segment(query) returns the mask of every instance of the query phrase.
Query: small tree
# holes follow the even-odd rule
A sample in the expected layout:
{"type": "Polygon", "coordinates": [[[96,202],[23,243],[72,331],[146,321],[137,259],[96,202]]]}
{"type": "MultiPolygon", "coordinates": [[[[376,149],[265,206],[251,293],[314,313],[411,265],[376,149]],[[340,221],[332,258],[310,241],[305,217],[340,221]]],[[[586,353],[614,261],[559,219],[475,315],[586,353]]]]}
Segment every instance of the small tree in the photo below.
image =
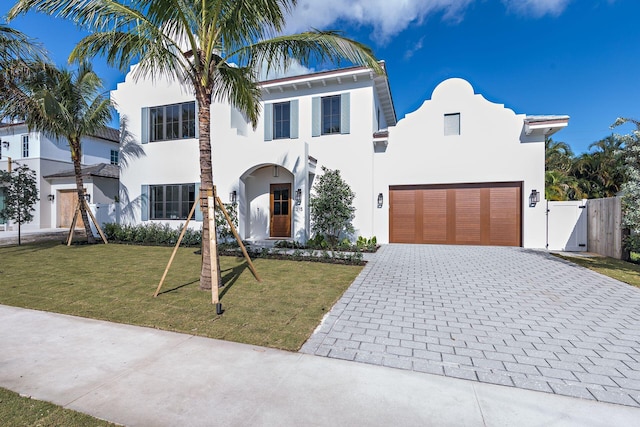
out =
{"type": "Polygon", "coordinates": [[[323,166],[322,169],[323,173],[318,179],[314,187],[315,194],[312,195],[310,201],[310,212],[312,224],[312,232],[318,234],[324,235],[332,248],[337,245],[341,234],[348,234],[354,232],[352,221],[355,215],[355,207],[352,205],[355,194],[348,185],[342,178],[339,170],[331,170],[323,166]]]}
{"type": "Polygon", "coordinates": [[[625,245],[628,250],[635,252],[640,252],[640,142],[640,121],[624,118],[619,118],[611,127],[616,127],[628,122],[636,126],[636,129],[626,135],[618,136],[624,145],[623,155],[624,159],[624,171],[626,176],[626,180],[621,188],[622,197],[623,225],[631,231],[631,235],[625,240],[625,245]]]}
{"type": "Polygon", "coordinates": [[[39,199],[35,172],[26,166],[22,165],[9,172],[4,171],[0,171],[0,184],[3,188],[5,196],[5,206],[0,212],[0,216],[5,219],[15,221],[18,225],[18,244],[21,245],[21,225],[33,220],[34,205],[39,199]]]}

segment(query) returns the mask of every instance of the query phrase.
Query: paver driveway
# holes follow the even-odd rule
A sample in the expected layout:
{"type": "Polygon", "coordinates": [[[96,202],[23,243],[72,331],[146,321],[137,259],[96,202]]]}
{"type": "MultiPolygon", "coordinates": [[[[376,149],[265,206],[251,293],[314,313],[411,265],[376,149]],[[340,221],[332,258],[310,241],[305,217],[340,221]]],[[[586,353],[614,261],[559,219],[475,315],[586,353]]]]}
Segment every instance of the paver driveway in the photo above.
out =
{"type": "Polygon", "coordinates": [[[385,245],[380,249],[303,347],[301,352],[400,368],[640,407],[640,290],[555,257],[545,252],[518,248],[420,245],[385,245]]]}

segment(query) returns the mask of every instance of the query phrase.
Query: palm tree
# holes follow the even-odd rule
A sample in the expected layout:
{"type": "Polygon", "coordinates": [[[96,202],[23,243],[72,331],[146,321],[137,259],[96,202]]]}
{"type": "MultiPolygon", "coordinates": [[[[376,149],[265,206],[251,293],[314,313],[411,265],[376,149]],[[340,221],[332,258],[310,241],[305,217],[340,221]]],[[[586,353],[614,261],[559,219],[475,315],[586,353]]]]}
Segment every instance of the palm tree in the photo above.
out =
{"type": "MultiPolygon", "coordinates": [[[[101,54],[106,56],[108,62],[125,70],[134,62],[139,62],[134,75],[141,77],[166,75],[188,84],[193,91],[198,107],[201,190],[213,190],[211,141],[210,136],[210,106],[213,101],[227,102],[244,113],[256,128],[260,113],[260,90],[257,83],[259,69],[264,66],[269,71],[279,66],[286,69],[294,59],[307,66],[313,63],[339,62],[344,59],[352,63],[366,65],[379,74],[383,72],[370,49],[335,32],[312,31],[291,35],[281,35],[285,25],[285,17],[297,5],[297,0],[101,0],[19,0],[9,13],[10,19],[31,9],[73,20],[77,24],[95,32],[80,41],[71,54],[71,59],[86,58],[101,54]]],[[[210,249],[216,251],[215,232],[210,247],[208,213],[205,209],[203,221],[203,260],[200,283],[202,289],[211,289],[210,249]]],[[[218,268],[218,284],[220,286],[220,273],[218,268]]]]}
{"type": "Polygon", "coordinates": [[[64,69],[59,69],[51,65],[43,64],[40,70],[32,73],[15,88],[9,103],[3,107],[7,117],[23,118],[28,128],[42,132],[46,135],[58,139],[66,139],[70,149],[75,176],[78,200],[88,242],[95,243],[85,206],[82,202],[84,195],[84,187],[81,169],[82,149],[81,141],[84,136],[97,134],[107,126],[111,119],[111,100],[102,93],[102,81],[87,63],[82,63],[75,72],[64,69]]]}
{"type": "Polygon", "coordinates": [[[551,138],[547,138],[545,141],[545,169],[548,171],[561,171],[568,173],[573,162],[574,154],[570,146],[564,142],[555,141],[551,138]]]}
{"type": "Polygon", "coordinates": [[[19,85],[30,75],[37,70],[41,70],[46,59],[46,52],[42,47],[23,33],[0,22],[0,120],[7,120],[20,119],[20,117],[10,117],[5,110],[6,106],[15,100],[15,97],[20,95],[19,85]]]}

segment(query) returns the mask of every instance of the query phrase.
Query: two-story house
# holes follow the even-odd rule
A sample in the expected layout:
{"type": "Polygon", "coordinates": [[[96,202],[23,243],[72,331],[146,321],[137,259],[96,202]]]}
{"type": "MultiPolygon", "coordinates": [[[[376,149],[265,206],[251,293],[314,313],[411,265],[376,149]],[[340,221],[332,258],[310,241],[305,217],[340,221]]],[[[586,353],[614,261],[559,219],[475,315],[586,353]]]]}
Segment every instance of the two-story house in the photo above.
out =
{"type": "MultiPolygon", "coordinates": [[[[376,236],[380,242],[479,244],[545,247],[545,208],[535,200],[544,192],[544,138],[567,125],[568,116],[526,116],[485,100],[463,79],[449,79],[437,87],[420,109],[398,122],[387,77],[360,66],[262,82],[262,117],[255,131],[241,113],[227,104],[213,103],[211,110],[212,155],[214,182],[223,201],[238,201],[240,236],[246,240],[289,239],[304,241],[310,237],[309,199],[315,178],[322,166],[339,170],[356,195],[355,235],[376,236]]],[[[134,210],[130,222],[159,221],[177,225],[184,221],[198,192],[199,174],[196,103],[187,88],[163,79],[132,81],[131,72],[112,94],[121,115],[126,115],[146,154],[120,176],[134,210]]]]}
{"type": "MultiPolygon", "coordinates": [[[[7,171],[9,158],[13,167],[24,164],[36,173],[40,200],[35,204],[34,220],[23,225],[23,229],[67,228],[71,225],[77,198],[75,179],[69,146],[66,140],[51,138],[40,132],[30,131],[24,123],[0,124],[0,169],[7,171]]],[[[91,203],[113,203],[119,192],[118,174],[119,138],[117,129],[108,128],[99,135],[84,137],[82,141],[82,157],[81,161],[86,192],[91,203]]],[[[0,203],[3,203],[2,189],[0,187],[0,203]]]]}

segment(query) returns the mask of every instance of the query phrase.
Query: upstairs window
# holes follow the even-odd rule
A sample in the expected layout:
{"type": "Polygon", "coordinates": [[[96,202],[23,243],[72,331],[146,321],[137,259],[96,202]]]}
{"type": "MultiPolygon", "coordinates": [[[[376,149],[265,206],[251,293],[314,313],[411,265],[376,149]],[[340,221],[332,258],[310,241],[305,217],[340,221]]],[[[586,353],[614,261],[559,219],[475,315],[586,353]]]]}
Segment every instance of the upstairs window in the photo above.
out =
{"type": "Polygon", "coordinates": [[[22,157],[25,158],[29,157],[29,136],[27,135],[23,135],[22,138],[22,157]]]}
{"type": "Polygon", "coordinates": [[[456,135],[460,135],[460,113],[455,113],[451,114],[444,114],[444,136],[456,135]]]}
{"type": "Polygon", "coordinates": [[[321,97],[322,119],[322,135],[341,133],[341,99],[340,95],[335,95],[337,96],[321,97]]]}
{"type": "Polygon", "coordinates": [[[298,130],[299,100],[292,100],[290,101],[275,103],[265,103],[264,108],[264,140],[269,141],[279,139],[294,139],[298,138],[298,130]]]}
{"type": "Polygon", "coordinates": [[[119,151],[117,150],[110,150],[110,164],[114,165],[118,165],[119,163],[119,151]]]}
{"type": "Polygon", "coordinates": [[[314,97],[312,100],[312,136],[316,136],[336,134],[350,134],[350,93],[347,92],[343,94],[323,97],[314,97]]]}
{"type": "Polygon", "coordinates": [[[281,139],[290,138],[290,102],[284,102],[282,103],[277,103],[273,105],[273,139],[281,139]]]}
{"type": "Polygon", "coordinates": [[[143,108],[142,113],[142,143],[175,140],[196,138],[196,127],[197,123],[195,101],[185,103],[175,104],[153,107],[143,108]]]}

